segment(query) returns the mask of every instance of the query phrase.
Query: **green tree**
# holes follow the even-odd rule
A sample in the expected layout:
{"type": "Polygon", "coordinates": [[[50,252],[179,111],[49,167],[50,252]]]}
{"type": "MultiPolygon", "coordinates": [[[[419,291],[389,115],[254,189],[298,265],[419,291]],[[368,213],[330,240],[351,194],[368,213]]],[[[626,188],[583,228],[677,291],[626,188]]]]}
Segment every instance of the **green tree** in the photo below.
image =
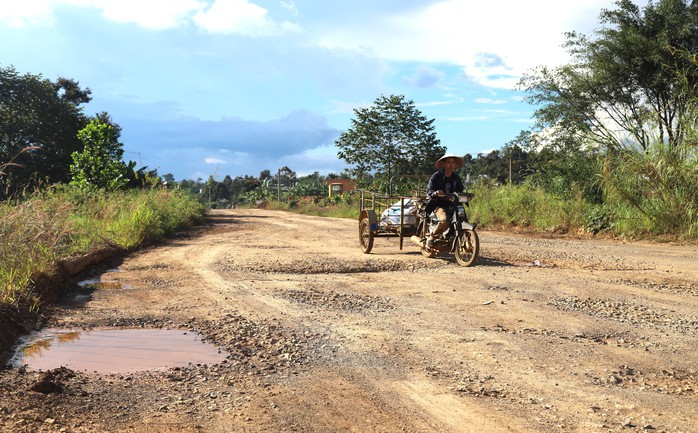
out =
{"type": "Polygon", "coordinates": [[[90,89],[81,89],[76,81],[62,77],[53,82],[38,75],[25,74],[21,75],[12,67],[0,68],[0,163],[13,162],[12,169],[0,178],[0,199],[16,193],[28,187],[33,187],[45,183],[67,182],[70,178],[70,165],[72,161],[72,152],[82,150],[82,143],[76,139],[77,134],[88,122],[88,118],[83,114],[81,105],[90,101],[90,89]]]}
{"type": "Polygon", "coordinates": [[[239,203],[243,201],[243,196],[261,185],[261,181],[256,177],[249,175],[245,175],[243,176],[238,176],[233,179],[227,187],[229,194],[231,203],[239,203]]]}
{"type": "MultiPolygon", "coordinates": [[[[198,180],[187,179],[181,180],[178,184],[179,189],[191,192],[193,195],[197,196],[201,199],[201,193],[203,189],[204,184],[201,178],[196,179],[198,180]]],[[[208,198],[201,200],[205,202],[206,202],[208,198]]]]}
{"type": "Polygon", "coordinates": [[[201,190],[202,199],[207,202],[211,208],[225,208],[229,207],[231,203],[229,190],[224,182],[220,182],[216,181],[213,175],[210,175],[207,181],[203,186],[201,190]]]}
{"type": "Polygon", "coordinates": [[[563,155],[569,169],[579,169],[578,178],[589,171],[579,163],[589,155],[599,155],[596,175],[599,180],[596,197],[603,203],[600,214],[617,217],[614,223],[642,231],[681,234],[691,237],[698,231],[698,191],[696,187],[696,127],[698,123],[698,2],[681,0],[660,0],[641,9],[628,0],[616,1],[617,10],[602,10],[600,17],[602,28],[589,37],[573,33],[568,34],[567,48],[573,56],[573,62],[553,70],[539,68],[537,72],[524,78],[521,83],[529,92],[529,101],[542,105],[537,111],[537,147],[563,155]]]}
{"type": "Polygon", "coordinates": [[[327,195],[327,187],[325,181],[325,177],[321,176],[317,171],[309,175],[298,178],[297,182],[289,189],[288,193],[295,197],[327,195]]]}
{"type": "Polygon", "coordinates": [[[277,174],[273,177],[273,181],[276,184],[280,183],[283,188],[288,188],[294,185],[297,180],[297,176],[295,171],[291,170],[287,165],[278,170],[277,174]]]}
{"type": "Polygon", "coordinates": [[[261,171],[258,179],[261,182],[267,179],[271,179],[272,177],[271,172],[269,169],[265,169],[261,171]]]}
{"type": "Polygon", "coordinates": [[[117,190],[127,185],[129,168],[122,160],[123,152],[122,145],[118,140],[120,131],[109,121],[108,116],[102,116],[103,121],[98,118],[94,119],[84,128],[78,132],[78,138],[83,146],[83,151],[72,153],[73,163],[70,167],[72,178],[71,183],[82,188],[103,188],[107,190],[117,190]]]}
{"type": "Polygon", "coordinates": [[[353,166],[352,174],[360,180],[371,174],[381,178],[387,185],[388,193],[392,194],[392,178],[397,175],[431,174],[434,170],[433,162],[443,155],[445,149],[437,138],[434,130],[433,119],[429,120],[415,107],[413,101],[406,101],[403,95],[393,95],[389,97],[383,96],[376,99],[372,107],[354,109],[355,117],[351,122],[351,127],[340,135],[335,143],[339,150],[337,156],[353,166]]]}
{"type": "Polygon", "coordinates": [[[541,67],[521,80],[520,85],[529,92],[528,101],[543,106],[535,112],[538,129],[544,130],[551,145],[575,143],[579,146],[593,144],[614,151],[634,149],[647,150],[655,139],[665,140],[672,147],[681,141],[685,133],[685,117],[698,87],[698,75],[694,70],[687,76],[677,77],[676,69],[686,70],[688,60],[675,54],[677,49],[698,52],[698,3],[681,0],[662,0],[655,4],[651,2],[642,10],[629,0],[619,0],[615,10],[602,10],[600,17],[602,27],[590,37],[573,32],[567,34],[566,46],[573,59],[571,63],[555,69],[541,67]],[[688,86],[678,80],[686,78],[688,86]]]}
{"type": "MultiPolygon", "coordinates": [[[[600,153],[598,148],[576,146],[572,143],[566,144],[559,142],[557,146],[541,145],[537,135],[527,131],[522,131],[517,138],[510,142],[507,146],[520,147],[525,154],[525,162],[520,169],[520,181],[527,180],[542,188],[547,192],[562,198],[572,198],[580,191],[587,200],[596,203],[602,203],[602,197],[598,174],[600,153]]],[[[514,169],[514,174],[518,170],[514,169]]]]}
{"type": "Polygon", "coordinates": [[[164,178],[160,177],[156,169],[148,170],[147,166],[136,169],[136,161],[128,161],[126,175],[127,179],[126,186],[129,188],[142,188],[140,189],[154,188],[163,185],[164,178]]]}
{"type": "Polygon", "coordinates": [[[233,180],[230,175],[225,175],[225,176],[222,182],[225,188],[225,198],[232,203],[232,202],[233,180]]]}
{"type": "Polygon", "coordinates": [[[173,174],[171,173],[165,173],[162,177],[163,184],[168,188],[172,188],[176,186],[176,181],[173,174]]]}

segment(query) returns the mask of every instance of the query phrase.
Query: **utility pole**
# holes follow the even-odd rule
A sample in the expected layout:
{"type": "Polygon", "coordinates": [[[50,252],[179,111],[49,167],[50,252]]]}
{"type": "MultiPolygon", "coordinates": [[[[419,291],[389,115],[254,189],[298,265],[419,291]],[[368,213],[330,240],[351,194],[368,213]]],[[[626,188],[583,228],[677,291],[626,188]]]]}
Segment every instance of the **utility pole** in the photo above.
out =
{"type": "Polygon", "coordinates": [[[509,185],[513,184],[512,183],[512,160],[510,157],[509,162],[509,185]]]}
{"type": "Polygon", "coordinates": [[[277,184],[278,202],[281,202],[281,190],[280,173],[280,169],[278,169],[277,174],[277,184]]]}

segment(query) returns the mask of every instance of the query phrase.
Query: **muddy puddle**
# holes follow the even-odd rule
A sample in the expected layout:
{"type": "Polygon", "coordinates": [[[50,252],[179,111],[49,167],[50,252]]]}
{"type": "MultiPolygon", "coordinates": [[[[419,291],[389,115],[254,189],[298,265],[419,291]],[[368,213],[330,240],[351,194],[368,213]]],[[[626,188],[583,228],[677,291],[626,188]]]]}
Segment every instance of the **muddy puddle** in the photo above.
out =
{"type": "Polygon", "coordinates": [[[151,370],[163,371],[173,367],[185,367],[191,364],[216,364],[225,360],[227,353],[211,344],[202,342],[196,334],[185,330],[143,329],[112,329],[78,330],[56,329],[49,328],[29,336],[19,346],[11,362],[12,367],[26,366],[28,370],[41,370],[45,371],[61,367],[66,367],[76,371],[83,371],[103,373],[124,373],[151,370]]]}
{"type": "Polygon", "coordinates": [[[112,280],[105,280],[100,277],[96,277],[83,280],[76,284],[81,288],[86,288],[98,290],[118,290],[125,289],[127,290],[134,289],[137,287],[135,285],[112,280]]]}

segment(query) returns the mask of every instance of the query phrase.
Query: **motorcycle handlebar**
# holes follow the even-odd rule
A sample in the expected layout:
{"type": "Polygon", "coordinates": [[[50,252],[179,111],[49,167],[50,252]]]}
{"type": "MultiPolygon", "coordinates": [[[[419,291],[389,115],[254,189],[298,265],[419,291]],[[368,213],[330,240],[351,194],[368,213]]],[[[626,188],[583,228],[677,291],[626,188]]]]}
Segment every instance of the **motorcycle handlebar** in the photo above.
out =
{"type": "Polygon", "coordinates": [[[473,198],[475,194],[469,193],[452,193],[436,194],[436,193],[431,196],[434,197],[438,197],[447,198],[452,201],[457,202],[467,202],[473,198]]]}

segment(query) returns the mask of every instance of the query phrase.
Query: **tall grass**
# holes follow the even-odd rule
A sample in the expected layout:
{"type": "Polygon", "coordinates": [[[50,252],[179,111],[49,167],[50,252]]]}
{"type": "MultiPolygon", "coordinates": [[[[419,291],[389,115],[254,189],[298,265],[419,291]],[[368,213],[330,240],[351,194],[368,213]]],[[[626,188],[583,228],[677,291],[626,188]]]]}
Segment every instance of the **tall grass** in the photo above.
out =
{"type": "Polygon", "coordinates": [[[530,183],[526,183],[519,185],[496,186],[485,184],[475,184],[471,191],[476,195],[471,204],[470,219],[478,223],[481,227],[497,229],[512,227],[519,227],[526,228],[536,231],[566,233],[576,231],[585,226],[585,216],[588,212],[590,207],[582,198],[582,194],[572,194],[575,199],[566,199],[557,197],[530,183]]]}
{"type": "Polygon", "coordinates": [[[40,303],[31,289],[34,277],[40,273],[50,271],[57,261],[79,254],[87,253],[108,246],[130,249],[156,241],[180,228],[195,222],[204,216],[205,210],[202,204],[186,192],[169,190],[132,190],[124,192],[84,191],[73,187],[59,186],[49,190],[37,193],[24,202],[18,203],[6,202],[0,204],[0,303],[18,308],[37,309],[40,303]]]}
{"type": "Polygon", "coordinates": [[[609,155],[605,158],[602,174],[606,205],[614,214],[619,229],[635,234],[676,235],[684,239],[698,239],[698,146],[693,142],[686,141],[676,146],[659,141],[644,152],[632,151],[617,155],[609,155]]]}

